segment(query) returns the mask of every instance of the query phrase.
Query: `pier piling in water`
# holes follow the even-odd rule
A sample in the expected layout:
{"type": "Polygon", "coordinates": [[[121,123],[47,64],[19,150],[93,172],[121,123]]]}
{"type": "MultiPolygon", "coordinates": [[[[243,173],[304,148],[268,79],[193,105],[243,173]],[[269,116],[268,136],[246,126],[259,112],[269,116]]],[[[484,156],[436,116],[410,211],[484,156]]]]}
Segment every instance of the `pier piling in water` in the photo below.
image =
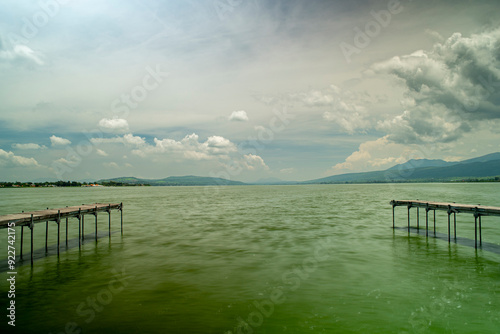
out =
{"type": "Polygon", "coordinates": [[[95,240],[97,243],[97,238],[98,220],[97,207],[96,205],[94,214],[95,218],[95,240]]]}
{"type": "Polygon", "coordinates": [[[428,211],[432,210],[434,213],[434,235],[436,235],[436,210],[446,211],[448,216],[448,242],[451,242],[451,215],[453,212],[454,239],[456,240],[456,213],[470,213],[474,215],[475,244],[475,248],[477,248],[478,234],[478,225],[479,227],[479,244],[482,245],[482,227],[481,216],[500,216],[500,207],[462,204],[442,202],[431,202],[416,200],[393,200],[389,203],[392,205],[393,221],[393,228],[395,228],[395,206],[406,206],[408,213],[408,233],[410,233],[410,208],[417,207],[417,228],[419,228],[418,208],[422,207],[426,209],[426,237],[428,237],[428,211]]]}
{"type": "Polygon", "coordinates": [[[31,249],[30,247],[31,256],[30,261],[31,259],[31,266],[33,266],[33,249],[34,231],[34,223],[33,214],[31,214],[31,218],[29,228],[30,226],[31,234],[31,249]]]}
{"type": "Polygon", "coordinates": [[[110,239],[111,237],[111,209],[119,210],[121,214],[120,219],[120,228],[122,236],[123,234],[123,203],[103,204],[97,203],[93,205],[86,205],[67,207],[59,209],[51,209],[29,212],[25,212],[0,216],[0,229],[4,228],[8,228],[10,223],[14,222],[16,226],[21,226],[20,255],[20,259],[23,259],[24,226],[27,226],[31,231],[31,265],[33,265],[34,229],[35,223],[46,222],[45,251],[48,254],[48,226],[50,221],[54,221],[57,225],[57,253],[59,256],[60,248],[60,227],[61,219],[65,218],[66,222],[66,246],[68,246],[68,222],[69,218],[78,218],[78,238],[79,248],[81,248],[81,244],[84,239],[84,215],[91,214],[95,216],[95,236],[96,242],[98,237],[97,233],[98,225],[98,212],[108,212],[109,216],[108,225],[110,239]]]}

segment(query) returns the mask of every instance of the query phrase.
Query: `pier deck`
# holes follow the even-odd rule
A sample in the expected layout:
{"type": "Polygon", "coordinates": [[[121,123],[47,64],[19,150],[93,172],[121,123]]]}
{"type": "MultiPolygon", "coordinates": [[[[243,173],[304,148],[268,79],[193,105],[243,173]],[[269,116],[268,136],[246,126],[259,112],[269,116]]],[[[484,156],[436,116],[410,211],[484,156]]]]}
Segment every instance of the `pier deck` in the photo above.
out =
{"type": "Polygon", "coordinates": [[[448,215],[448,240],[450,243],[451,237],[451,231],[450,229],[451,221],[450,217],[453,213],[454,221],[454,237],[456,240],[456,213],[469,213],[474,215],[475,221],[475,248],[477,248],[478,232],[479,231],[479,245],[482,243],[481,222],[481,216],[500,216],[500,207],[464,204],[460,204],[453,202],[437,202],[417,200],[393,200],[389,203],[392,205],[393,221],[393,229],[395,226],[395,216],[394,209],[398,206],[406,206],[408,211],[408,231],[410,231],[410,208],[417,208],[417,230],[419,227],[419,208],[425,209],[426,217],[426,236],[428,236],[428,212],[433,210],[434,216],[434,233],[436,233],[436,218],[435,211],[446,211],[448,215]],[[479,229],[478,231],[478,221],[479,223],[479,229]]]}
{"type": "Polygon", "coordinates": [[[33,222],[35,223],[49,221],[56,221],[61,218],[72,217],[78,218],[78,215],[87,214],[93,214],[96,212],[107,212],[113,209],[121,210],[122,203],[112,203],[108,204],[98,203],[93,204],[67,207],[57,209],[51,209],[19,213],[4,215],[0,215],[0,228],[7,228],[9,223],[15,222],[16,226],[27,226],[31,224],[31,215],[33,215],[33,222]]]}
{"type": "Polygon", "coordinates": [[[62,219],[65,219],[66,233],[66,246],[68,243],[68,224],[69,218],[78,218],[78,232],[79,248],[85,236],[84,231],[84,217],[89,214],[95,216],[95,236],[96,242],[98,236],[97,232],[98,228],[98,213],[103,212],[108,213],[109,227],[109,236],[111,239],[111,210],[120,210],[120,222],[121,232],[123,235],[123,203],[97,203],[85,205],[75,206],[61,208],[11,214],[0,216],[0,229],[8,227],[9,241],[12,237],[15,241],[15,227],[21,227],[20,254],[20,258],[23,259],[23,249],[24,227],[31,229],[31,265],[33,265],[33,234],[36,223],[46,222],[45,233],[45,250],[48,251],[48,244],[49,222],[55,222],[57,225],[57,253],[59,256],[60,236],[60,227],[62,219]]]}

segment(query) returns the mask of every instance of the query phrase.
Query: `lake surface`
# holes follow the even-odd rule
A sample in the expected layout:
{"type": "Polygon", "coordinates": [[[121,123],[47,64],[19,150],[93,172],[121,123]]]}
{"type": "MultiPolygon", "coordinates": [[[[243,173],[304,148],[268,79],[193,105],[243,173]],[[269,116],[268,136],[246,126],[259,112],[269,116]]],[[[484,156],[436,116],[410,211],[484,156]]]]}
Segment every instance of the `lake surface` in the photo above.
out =
{"type": "MultiPolygon", "coordinates": [[[[270,186],[188,187],[70,188],[1,189],[0,214],[98,202],[124,202],[124,234],[119,234],[119,214],[113,210],[111,241],[106,234],[96,242],[88,236],[81,248],[61,246],[61,254],[46,256],[36,260],[31,270],[29,258],[29,231],[25,231],[25,262],[17,264],[16,293],[16,333],[78,333],[77,327],[84,333],[434,333],[498,333],[500,326],[500,255],[496,252],[424,236],[425,232],[407,234],[406,207],[396,208],[396,229],[392,229],[391,199],[414,199],[500,206],[500,184],[409,184],[270,186]]],[[[500,246],[500,217],[483,217],[483,241],[500,246]]],[[[474,239],[473,215],[459,214],[457,218],[457,235],[464,238],[474,239]]],[[[45,223],[35,225],[35,249],[43,249],[45,245],[45,223]]],[[[447,214],[437,211],[437,233],[447,233],[447,214]]],[[[7,230],[0,230],[1,259],[7,259],[7,230]]],[[[2,278],[0,301],[6,315],[8,284],[2,278]]],[[[70,219],[70,240],[78,236],[78,220],[70,219]]],[[[107,213],[99,216],[99,230],[107,233],[107,213]]],[[[94,217],[86,216],[85,233],[94,231],[94,217]]],[[[55,245],[56,223],[50,223],[49,240],[55,245]]],[[[0,332],[13,332],[3,314],[0,332]]],[[[425,213],[421,210],[421,224],[425,213]]]]}

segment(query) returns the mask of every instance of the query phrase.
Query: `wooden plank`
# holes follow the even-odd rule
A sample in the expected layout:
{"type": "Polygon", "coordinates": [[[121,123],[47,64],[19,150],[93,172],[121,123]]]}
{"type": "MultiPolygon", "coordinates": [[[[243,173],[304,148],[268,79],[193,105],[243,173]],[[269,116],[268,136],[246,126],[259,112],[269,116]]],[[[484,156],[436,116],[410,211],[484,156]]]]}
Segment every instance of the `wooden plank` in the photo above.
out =
{"type": "Polygon", "coordinates": [[[33,213],[33,222],[35,223],[43,221],[54,221],[60,218],[73,217],[77,217],[79,213],[83,214],[87,214],[95,212],[97,207],[97,212],[105,212],[109,209],[121,209],[121,203],[96,203],[94,204],[66,207],[57,209],[52,209],[29,212],[10,214],[0,216],[0,228],[7,228],[9,222],[15,222],[16,226],[29,225],[31,222],[31,216],[33,213]]]}

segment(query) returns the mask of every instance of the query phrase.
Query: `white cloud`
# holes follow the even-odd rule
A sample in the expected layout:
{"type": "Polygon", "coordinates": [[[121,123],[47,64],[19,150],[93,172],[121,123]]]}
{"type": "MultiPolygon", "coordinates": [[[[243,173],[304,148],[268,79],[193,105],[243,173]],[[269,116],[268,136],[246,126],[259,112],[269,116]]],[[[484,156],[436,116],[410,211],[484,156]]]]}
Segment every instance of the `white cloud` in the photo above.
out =
{"type": "MultiPolygon", "coordinates": [[[[302,93],[296,94],[291,94],[291,97],[297,99],[307,106],[314,107],[322,107],[331,105],[335,100],[337,91],[330,91],[310,90],[310,91],[302,93]]],[[[337,88],[336,86],[333,87],[337,88]]]]}
{"type": "Polygon", "coordinates": [[[127,134],[123,136],[123,139],[126,144],[128,144],[138,146],[144,145],[145,143],[145,139],[141,137],[137,136],[133,136],[132,134],[127,134]]]}
{"type": "Polygon", "coordinates": [[[4,50],[0,48],[0,60],[11,61],[11,62],[20,61],[26,61],[30,63],[34,63],[38,65],[43,65],[44,63],[42,59],[43,55],[39,52],[37,52],[25,45],[19,44],[15,45],[12,47],[8,48],[8,46],[5,42],[4,50]]]}
{"type": "Polygon", "coordinates": [[[111,132],[122,133],[127,132],[129,129],[129,125],[126,119],[114,118],[110,119],[106,118],[102,118],[98,123],[99,127],[103,129],[111,132]]]}
{"type": "Polygon", "coordinates": [[[343,112],[338,111],[334,112],[326,112],[323,114],[323,118],[328,121],[332,121],[338,124],[342,128],[349,134],[353,134],[357,131],[362,130],[369,128],[371,123],[367,120],[365,118],[361,113],[353,111],[351,112],[347,112],[347,109],[343,112]]]}
{"type": "Polygon", "coordinates": [[[285,174],[291,174],[295,172],[297,170],[294,168],[284,168],[286,169],[282,169],[281,168],[280,173],[285,174]]]}
{"type": "Polygon", "coordinates": [[[119,143],[120,143],[131,146],[141,146],[146,144],[145,139],[141,137],[137,136],[132,135],[134,134],[129,133],[124,135],[120,137],[121,136],[110,138],[91,138],[90,141],[95,144],[119,143]]]}
{"type": "Polygon", "coordinates": [[[67,139],[60,137],[58,137],[54,135],[53,134],[50,138],[50,139],[52,146],[62,146],[71,144],[71,141],[67,139]]]}
{"type": "Polygon", "coordinates": [[[102,156],[104,157],[109,155],[104,151],[100,149],[97,149],[96,151],[98,155],[102,156]]]}
{"type": "Polygon", "coordinates": [[[290,99],[301,102],[305,107],[327,109],[323,114],[323,119],[329,122],[335,123],[345,132],[349,134],[353,134],[357,132],[362,132],[372,127],[372,122],[370,122],[370,116],[368,112],[368,107],[374,104],[375,99],[366,92],[360,92],[345,90],[341,89],[335,85],[331,85],[323,90],[311,90],[294,94],[290,94],[290,99]]]}
{"type": "Polygon", "coordinates": [[[441,42],[445,40],[443,36],[437,32],[430,29],[426,29],[425,32],[428,35],[434,39],[441,42]]]}
{"type": "Polygon", "coordinates": [[[327,173],[334,173],[336,174],[351,171],[377,170],[390,167],[395,164],[402,163],[412,158],[424,158],[424,153],[418,154],[423,148],[416,145],[409,146],[393,143],[388,140],[388,136],[383,137],[372,141],[368,141],[360,144],[359,149],[346,158],[344,162],[335,164],[327,173]]]}
{"type": "Polygon", "coordinates": [[[449,143],[457,140],[466,133],[477,127],[478,123],[487,123],[500,118],[500,60],[497,56],[500,42],[500,29],[464,37],[459,33],[455,33],[442,43],[436,43],[431,51],[420,50],[408,55],[398,56],[372,66],[372,70],[376,73],[390,74],[398,78],[406,90],[406,99],[410,100],[405,111],[389,120],[379,121],[377,128],[389,134],[389,139],[399,143],[449,143]]]}
{"type": "Polygon", "coordinates": [[[135,149],[131,151],[131,153],[138,156],[142,158],[146,157],[146,153],[138,149],[135,149]]]}
{"type": "Polygon", "coordinates": [[[110,168],[117,169],[119,168],[118,164],[115,162],[111,162],[107,163],[103,163],[103,166],[110,168]]]}
{"type": "Polygon", "coordinates": [[[269,170],[269,168],[260,156],[253,154],[240,154],[235,144],[228,139],[221,136],[216,135],[208,137],[205,141],[200,141],[198,134],[192,133],[179,140],[168,138],[161,139],[153,138],[154,145],[148,144],[144,142],[131,134],[122,137],[108,138],[107,139],[97,138],[93,141],[100,142],[134,142],[137,140],[138,145],[130,152],[134,155],[143,158],[153,157],[153,161],[158,159],[159,155],[164,155],[175,161],[179,162],[187,160],[198,161],[207,160],[220,163],[220,166],[228,166],[232,169],[248,170],[252,171],[261,170],[269,170]]]}
{"type": "Polygon", "coordinates": [[[246,111],[241,110],[239,111],[233,111],[229,118],[230,121],[248,121],[249,119],[247,114],[246,111]]]}
{"type": "Polygon", "coordinates": [[[179,155],[189,160],[207,160],[216,158],[229,159],[228,154],[237,151],[236,147],[232,142],[225,138],[220,136],[209,136],[205,142],[199,142],[199,136],[194,133],[193,134],[185,136],[182,140],[178,141],[169,138],[163,139],[154,138],[155,146],[148,145],[142,150],[142,154],[136,151],[132,152],[137,155],[143,155],[147,153],[170,153],[179,155]]]}
{"type": "Polygon", "coordinates": [[[64,158],[60,158],[54,161],[55,163],[68,166],[74,168],[79,166],[81,162],[81,157],[77,155],[71,155],[73,156],[68,156],[68,159],[64,158]]]}
{"type": "Polygon", "coordinates": [[[232,142],[225,138],[220,136],[210,136],[212,137],[208,137],[207,141],[202,144],[203,148],[208,152],[215,155],[222,154],[228,154],[228,153],[237,151],[236,147],[232,142]]]}
{"type": "Polygon", "coordinates": [[[0,166],[11,167],[38,167],[39,165],[37,161],[33,158],[27,158],[22,156],[18,156],[14,154],[14,153],[10,151],[8,152],[2,149],[0,149],[0,166]]]}
{"type": "Polygon", "coordinates": [[[17,143],[12,145],[12,147],[16,149],[27,150],[31,150],[44,149],[48,148],[44,145],[40,145],[35,143],[17,143]]]}
{"type": "Polygon", "coordinates": [[[247,170],[255,170],[260,169],[269,170],[269,168],[265,163],[263,159],[259,156],[257,155],[249,154],[243,156],[243,163],[247,170]]]}
{"type": "Polygon", "coordinates": [[[68,160],[64,158],[60,158],[54,161],[56,162],[69,165],[74,164],[75,162],[68,160]]]}

